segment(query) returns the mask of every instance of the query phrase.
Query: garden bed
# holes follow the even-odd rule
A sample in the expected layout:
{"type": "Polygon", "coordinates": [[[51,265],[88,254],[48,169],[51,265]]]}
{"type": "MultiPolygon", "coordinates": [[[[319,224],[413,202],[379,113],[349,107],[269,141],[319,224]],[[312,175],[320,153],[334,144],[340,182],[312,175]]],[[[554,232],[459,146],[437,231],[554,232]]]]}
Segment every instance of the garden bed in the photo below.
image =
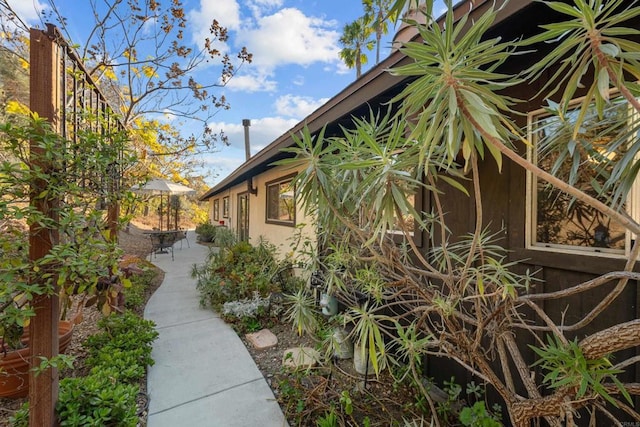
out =
{"type": "Polygon", "coordinates": [[[283,368],[284,351],[289,348],[301,346],[315,347],[315,343],[307,336],[300,337],[292,328],[290,324],[279,323],[270,325],[269,330],[277,336],[278,340],[277,346],[263,350],[257,350],[242,337],[247,348],[274,394],[291,426],[305,426],[316,427],[318,420],[324,418],[333,411],[338,421],[335,425],[374,426],[404,425],[404,421],[417,420],[416,425],[420,425],[421,416],[426,417],[420,405],[425,404],[416,398],[419,394],[406,385],[396,385],[388,370],[383,371],[378,378],[370,375],[366,378],[354,370],[353,359],[334,359],[330,367],[323,367],[295,372],[283,368]]]}
{"type": "MultiPolygon", "coordinates": [[[[83,345],[87,338],[99,332],[98,321],[103,316],[95,306],[85,307],[78,312],[78,305],[82,298],[78,296],[73,298],[74,304],[67,315],[67,319],[77,319],[71,342],[65,354],[75,357],[75,361],[72,369],[65,369],[60,374],[60,378],[80,377],[86,375],[90,369],[84,364],[89,352],[83,345]]],[[[126,256],[143,260],[148,256],[150,245],[148,238],[137,227],[132,227],[129,233],[121,232],[119,236],[119,244],[124,251],[126,256]]],[[[10,427],[9,419],[28,399],[0,399],[0,427],[10,427]]],[[[156,276],[141,296],[143,302],[131,310],[142,317],[146,303],[162,282],[164,277],[164,272],[156,268],[156,276]]],[[[139,407],[147,404],[144,398],[146,394],[146,377],[140,381],[139,407]]],[[[145,425],[146,412],[141,415],[141,425],[145,425]]]]}

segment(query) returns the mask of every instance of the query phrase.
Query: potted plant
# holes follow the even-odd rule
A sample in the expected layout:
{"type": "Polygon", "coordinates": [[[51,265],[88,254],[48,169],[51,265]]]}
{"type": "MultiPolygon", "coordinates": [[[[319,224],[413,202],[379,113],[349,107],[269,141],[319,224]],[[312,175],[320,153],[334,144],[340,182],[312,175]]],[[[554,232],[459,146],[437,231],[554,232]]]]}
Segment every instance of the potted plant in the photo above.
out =
{"type": "MultiPolygon", "coordinates": [[[[121,197],[112,181],[104,177],[116,178],[112,172],[117,161],[123,166],[132,159],[122,155],[124,139],[116,135],[93,131],[78,131],[73,141],[65,140],[53,131],[47,121],[34,114],[14,115],[9,123],[0,123],[0,260],[0,383],[17,385],[19,390],[4,391],[2,395],[24,395],[29,382],[21,379],[21,369],[7,363],[15,358],[32,363],[27,339],[23,331],[35,313],[32,304],[36,298],[55,294],[60,298],[61,316],[65,317],[73,294],[85,294],[87,304],[98,303],[105,314],[111,310],[116,290],[109,286],[100,286],[100,278],[119,277],[118,260],[121,254],[116,243],[107,233],[107,213],[101,209],[104,200],[117,200],[121,197]],[[38,258],[29,256],[30,246],[39,245],[38,240],[33,238],[33,229],[47,232],[51,237],[51,247],[45,255],[38,258]],[[33,182],[39,182],[41,190],[35,195],[33,191],[33,182]],[[36,162],[32,153],[37,150],[42,161],[36,162]],[[43,205],[48,206],[48,213],[38,208],[43,205]]],[[[60,322],[61,346],[68,345],[72,328],[71,322],[60,322]]]]}
{"type": "Polygon", "coordinates": [[[204,222],[197,225],[195,231],[197,235],[197,240],[201,242],[212,242],[214,239],[216,234],[217,226],[214,225],[208,222],[204,222]]]}
{"type": "MultiPolygon", "coordinates": [[[[0,398],[17,398],[26,397],[28,393],[28,376],[31,365],[31,354],[28,339],[28,332],[26,328],[15,327],[13,336],[9,338],[10,334],[6,334],[7,340],[0,339],[0,345],[1,349],[0,358],[0,398]],[[20,334],[17,338],[16,334],[20,334]]],[[[64,353],[71,341],[73,330],[73,322],[69,321],[59,321],[58,328],[59,354],[64,353]]]]}

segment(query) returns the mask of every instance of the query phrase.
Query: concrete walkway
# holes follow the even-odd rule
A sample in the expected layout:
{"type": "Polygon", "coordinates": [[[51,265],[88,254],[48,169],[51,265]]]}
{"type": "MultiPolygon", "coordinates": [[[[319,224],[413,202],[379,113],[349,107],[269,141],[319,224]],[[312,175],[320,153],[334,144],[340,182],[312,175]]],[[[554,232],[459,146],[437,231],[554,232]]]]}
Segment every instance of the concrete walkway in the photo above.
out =
{"type": "Polygon", "coordinates": [[[156,363],[149,370],[147,382],[149,401],[148,427],[205,426],[279,427],[287,425],[279,406],[265,380],[239,337],[214,311],[200,307],[198,293],[190,273],[193,265],[204,263],[209,248],[196,243],[195,234],[190,230],[188,237],[190,249],[183,240],[181,250],[179,241],[174,247],[175,261],[171,261],[171,254],[159,254],[151,261],[165,272],[164,281],[148,302],[145,311],[145,318],[156,322],[159,338],[154,344],[152,356],[156,363]]]}

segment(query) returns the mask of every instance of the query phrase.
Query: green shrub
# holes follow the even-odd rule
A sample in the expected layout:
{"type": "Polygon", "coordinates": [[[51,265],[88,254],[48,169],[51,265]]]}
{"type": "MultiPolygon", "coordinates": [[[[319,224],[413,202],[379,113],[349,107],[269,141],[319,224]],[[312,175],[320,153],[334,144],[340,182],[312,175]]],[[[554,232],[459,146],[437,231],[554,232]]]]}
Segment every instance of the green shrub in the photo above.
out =
{"type": "Polygon", "coordinates": [[[152,344],[158,335],[153,322],[143,319],[131,312],[126,312],[121,315],[112,315],[101,319],[98,324],[104,331],[87,338],[85,345],[89,352],[89,356],[86,361],[87,365],[97,369],[115,368],[118,373],[113,376],[124,382],[133,382],[141,379],[144,375],[146,367],[155,363],[151,357],[152,344]]]}
{"type": "Polygon", "coordinates": [[[204,222],[196,226],[195,231],[198,237],[198,240],[204,242],[212,242],[216,235],[216,231],[218,227],[208,222],[204,222]]]}
{"type": "Polygon", "coordinates": [[[143,319],[132,312],[128,311],[121,315],[113,314],[99,320],[98,325],[103,331],[88,337],[84,344],[89,354],[86,364],[92,368],[88,376],[73,378],[66,378],[60,381],[59,402],[55,405],[60,426],[136,426],[139,420],[137,413],[136,396],[139,389],[137,382],[144,377],[147,365],[152,365],[154,361],[151,357],[152,344],[158,335],[153,322],[143,319]]]}
{"type": "Polygon", "coordinates": [[[125,307],[128,309],[136,309],[142,306],[145,302],[145,295],[147,290],[158,274],[156,270],[152,268],[144,268],[142,274],[135,274],[130,277],[131,286],[125,289],[125,307]]]}
{"type": "Polygon", "coordinates": [[[105,371],[110,372],[110,376],[120,381],[127,383],[134,383],[144,378],[147,365],[152,365],[153,361],[145,348],[141,348],[134,350],[123,350],[107,346],[104,351],[99,351],[95,356],[89,357],[86,361],[86,365],[92,367],[91,372],[105,371]]]}
{"type": "Polygon", "coordinates": [[[9,425],[12,427],[29,427],[29,404],[27,400],[9,419],[9,425]]]}
{"type": "Polygon", "coordinates": [[[136,396],[139,386],[121,383],[109,375],[107,371],[97,371],[85,377],[67,378],[60,381],[59,399],[56,406],[60,426],[136,426],[138,422],[136,396]]]}
{"type": "Polygon", "coordinates": [[[476,401],[472,407],[466,407],[461,410],[459,419],[464,426],[475,427],[501,427],[502,423],[489,411],[487,409],[484,401],[476,401]]]}
{"type": "Polygon", "coordinates": [[[216,233],[214,241],[215,245],[221,248],[228,248],[236,244],[237,240],[236,235],[234,231],[226,227],[217,227],[216,233]]]}
{"type": "Polygon", "coordinates": [[[85,345],[89,349],[91,357],[106,347],[115,348],[123,350],[135,350],[143,346],[150,351],[152,342],[157,338],[158,334],[155,330],[155,326],[154,322],[144,319],[129,311],[120,315],[118,314],[111,315],[103,318],[98,321],[98,326],[104,330],[87,338],[85,345]]]}
{"type": "Polygon", "coordinates": [[[217,253],[211,253],[208,262],[201,266],[194,266],[192,276],[197,279],[197,287],[201,297],[200,301],[203,306],[210,305],[215,309],[220,310],[225,302],[253,299],[255,292],[262,297],[267,297],[270,293],[281,290],[273,279],[279,268],[274,246],[262,241],[257,246],[253,246],[246,242],[239,242],[228,248],[223,248],[217,253]]]}

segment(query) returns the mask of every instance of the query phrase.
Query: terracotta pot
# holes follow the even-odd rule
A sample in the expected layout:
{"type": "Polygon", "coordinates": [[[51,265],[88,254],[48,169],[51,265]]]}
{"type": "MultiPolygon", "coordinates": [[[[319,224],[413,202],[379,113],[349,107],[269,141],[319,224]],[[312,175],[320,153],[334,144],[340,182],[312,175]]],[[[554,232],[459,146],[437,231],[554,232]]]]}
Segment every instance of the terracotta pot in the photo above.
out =
{"type": "MultiPolygon", "coordinates": [[[[8,351],[6,354],[0,352],[0,397],[7,398],[19,398],[28,396],[28,380],[30,353],[28,334],[28,330],[25,328],[22,341],[27,346],[21,349],[8,351]]],[[[73,323],[68,321],[60,321],[58,327],[59,349],[59,353],[63,353],[69,345],[72,337],[73,327],[73,323]]]]}

